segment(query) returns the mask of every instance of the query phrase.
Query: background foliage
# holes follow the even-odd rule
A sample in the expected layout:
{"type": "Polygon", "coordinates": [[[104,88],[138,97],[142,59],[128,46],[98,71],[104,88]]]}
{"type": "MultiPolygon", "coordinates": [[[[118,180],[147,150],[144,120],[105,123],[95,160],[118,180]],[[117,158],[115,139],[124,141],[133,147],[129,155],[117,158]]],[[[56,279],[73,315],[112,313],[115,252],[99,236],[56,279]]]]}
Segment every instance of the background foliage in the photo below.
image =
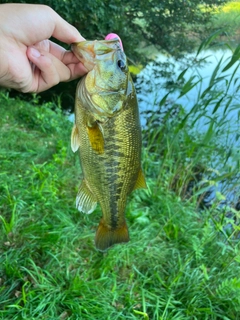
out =
{"type": "MultiPolygon", "coordinates": [[[[0,117],[0,320],[39,319],[66,320],[88,319],[111,320],[133,319],[151,319],[151,320],[240,320],[240,222],[239,173],[240,172],[239,149],[236,146],[239,143],[239,103],[231,104],[233,95],[238,95],[240,79],[236,71],[239,69],[240,47],[238,45],[229,61],[220,60],[209,79],[208,88],[199,89],[196,104],[187,112],[182,105],[174,106],[164,115],[163,121],[159,121],[159,113],[163,110],[172,89],[158,101],[159,111],[148,115],[148,127],[143,132],[143,168],[147,179],[148,190],[139,190],[132,194],[126,210],[131,240],[128,244],[115,246],[103,255],[94,249],[94,234],[101,215],[99,208],[91,216],[79,213],[73,204],[81,178],[78,156],[73,154],[70,149],[71,124],[61,112],[59,98],[55,102],[39,104],[39,96],[31,95],[31,102],[26,102],[17,97],[12,98],[7,93],[0,92],[1,117],[0,117]],[[194,131],[194,124],[201,118],[208,125],[206,132],[194,131]],[[227,124],[225,112],[235,109],[235,127],[227,124]],[[226,135],[226,143],[233,132],[237,135],[233,143],[222,144],[220,139],[226,135]],[[204,200],[213,187],[217,191],[210,202],[204,200]],[[234,200],[230,203],[227,201],[227,194],[234,193],[234,200]],[[224,72],[228,73],[232,65],[234,69],[229,80],[224,72]],[[230,83],[234,83],[234,92],[228,91],[230,83]],[[222,107],[225,111],[221,114],[218,111],[222,107]],[[217,187],[224,185],[223,191],[217,187]]],[[[110,29],[124,37],[126,11],[131,18],[128,23],[133,25],[132,33],[126,29],[126,37],[129,36],[130,42],[123,42],[127,51],[135,50],[134,40],[140,47],[146,45],[154,24],[147,26],[146,21],[139,14],[137,2],[131,2],[132,11],[126,1],[86,1],[81,4],[69,1],[54,2],[55,9],[69,21],[74,23],[86,38],[103,37],[110,29]],[[115,20],[120,22],[118,28],[112,30],[115,20]],[[112,19],[104,19],[112,13],[112,19]],[[104,20],[103,24],[97,22],[104,20]]],[[[185,95],[204,80],[199,77],[186,78],[186,69],[177,75],[179,96],[185,95]]],[[[179,32],[185,28],[186,34],[191,35],[190,26],[172,18],[178,12],[179,20],[185,4],[190,11],[193,1],[178,1],[179,9],[161,11],[179,27],[179,32]]],[[[177,5],[177,1],[139,2],[144,7],[144,14],[151,15],[154,8],[167,4],[177,5]]],[[[172,50],[175,40],[182,41],[178,38],[164,36],[165,25],[160,23],[160,15],[155,11],[156,32],[164,25],[161,34],[172,50]]],[[[203,42],[199,50],[206,48],[213,39],[213,36],[203,42]]],[[[75,84],[68,93],[74,98],[75,84]]],[[[192,23],[197,28],[200,22],[192,23]]],[[[131,57],[137,60],[137,55],[131,57]]]]}
{"type": "MultiPolygon", "coordinates": [[[[223,97],[217,86],[224,81],[223,68],[230,68],[222,62],[214,69],[208,89],[198,92],[199,99],[193,109],[187,113],[182,106],[178,115],[166,114],[162,123],[156,122],[158,114],[154,114],[144,132],[142,164],[149,190],[137,190],[130,197],[126,212],[131,239],[129,243],[115,246],[106,253],[97,252],[94,247],[94,234],[101,216],[99,207],[92,215],[80,214],[74,204],[81,177],[78,155],[72,153],[70,147],[71,124],[63,114],[58,106],[51,103],[41,105],[35,95],[30,103],[0,93],[1,116],[0,121],[0,166],[0,320],[34,319],[71,320],[85,319],[114,320],[142,320],[240,320],[240,226],[240,211],[239,203],[226,204],[224,194],[218,192],[208,207],[202,200],[211,187],[224,182],[228,191],[233,192],[233,186],[239,198],[239,150],[233,145],[224,146],[220,142],[220,136],[231,134],[231,129],[226,130],[225,114],[217,118],[215,112],[220,107],[219,98],[226,107],[230,93],[223,97]],[[209,107],[213,112],[204,120],[209,124],[206,132],[193,132],[194,124],[199,117],[204,118],[209,107]]],[[[184,95],[197,83],[191,78],[185,80],[183,71],[177,78],[182,78],[180,93],[184,95]]],[[[229,62],[234,64],[235,71],[239,66],[240,50],[238,46],[229,62]]],[[[238,87],[240,79],[236,74],[231,80],[238,87]]],[[[230,107],[239,111],[239,104],[230,107]]],[[[239,124],[239,113],[235,120],[239,124]]],[[[164,97],[159,105],[164,105],[164,97]]]]}
{"type": "Polygon", "coordinates": [[[6,1],[2,0],[0,3],[13,2],[36,3],[49,5],[65,19],[77,28],[85,38],[90,40],[103,38],[110,32],[115,32],[119,34],[123,41],[126,51],[130,58],[136,61],[141,58],[138,51],[140,46],[154,44],[158,50],[166,50],[172,54],[176,54],[181,51],[192,49],[193,44],[192,37],[193,33],[200,38],[206,34],[206,26],[211,17],[211,9],[226,2],[226,0],[209,0],[205,1],[197,0],[164,0],[160,1],[156,0],[147,1],[143,0],[132,0],[134,1],[118,0],[82,0],[78,1],[74,0],[49,0],[41,1],[37,0],[21,1],[6,1]]]}
{"type": "MultiPolygon", "coordinates": [[[[210,22],[211,18],[211,9],[226,2],[225,0],[210,0],[206,1],[194,0],[190,1],[186,0],[153,0],[149,1],[141,0],[134,0],[130,1],[124,0],[82,0],[78,1],[74,0],[47,0],[43,1],[35,0],[21,1],[13,0],[1,0],[0,3],[16,2],[46,4],[58,12],[61,16],[78,29],[85,38],[90,40],[97,39],[103,39],[108,33],[113,32],[119,34],[123,41],[124,47],[131,64],[145,63],[150,56],[140,49],[151,46],[158,50],[165,50],[173,55],[178,55],[182,52],[192,50],[196,44],[196,39],[202,39],[213,28],[210,22]]],[[[61,96],[64,108],[73,108],[76,82],[61,84],[41,94],[42,100],[51,100],[54,95],[61,96]]]]}

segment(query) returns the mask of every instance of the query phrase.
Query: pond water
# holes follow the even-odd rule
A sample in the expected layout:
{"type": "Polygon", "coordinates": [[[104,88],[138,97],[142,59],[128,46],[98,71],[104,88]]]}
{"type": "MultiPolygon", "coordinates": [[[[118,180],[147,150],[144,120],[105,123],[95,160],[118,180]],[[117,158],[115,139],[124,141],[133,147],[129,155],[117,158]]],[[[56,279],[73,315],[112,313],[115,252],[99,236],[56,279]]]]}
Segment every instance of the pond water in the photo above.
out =
{"type": "MultiPolygon", "coordinates": [[[[198,132],[203,133],[207,131],[210,125],[211,119],[215,120],[216,125],[215,130],[219,124],[219,133],[218,138],[220,143],[230,149],[236,154],[240,148],[240,97],[239,93],[240,81],[240,69],[237,62],[229,69],[224,72],[222,71],[231,59],[232,55],[231,50],[203,50],[196,58],[196,54],[188,54],[183,61],[178,61],[160,54],[157,57],[155,63],[151,63],[139,73],[136,83],[142,127],[146,127],[150,115],[157,114],[160,124],[166,114],[173,105],[180,105],[184,110],[185,114],[189,114],[188,122],[193,134],[198,132]],[[186,66],[187,63],[189,66],[184,75],[184,84],[191,78],[193,83],[199,82],[195,86],[184,95],[180,97],[181,87],[178,83],[178,77],[186,66]],[[209,86],[213,73],[216,73],[215,79],[218,79],[210,91],[202,98],[200,97],[209,86]],[[163,105],[159,106],[160,101],[170,92],[172,86],[176,88],[167,97],[166,101],[163,105]],[[196,68],[196,60],[203,61],[196,68]],[[211,102],[207,105],[207,101],[210,96],[211,102]],[[164,77],[163,70],[168,76],[168,78],[164,77]],[[195,124],[191,126],[191,121],[195,124]],[[219,68],[217,67],[220,61],[219,68]]],[[[232,166],[236,165],[236,158],[228,157],[228,165],[232,166]]],[[[233,199],[240,190],[236,190],[227,195],[229,199],[233,199]]],[[[223,186],[220,182],[218,191],[221,191],[223,186]]],[[[215,170],[219,169],[216,164],[215,170]]],[[[240,162],[240,156],[238,152],[239,158],[240,162]]]]}
{"type": "MultiPolygon", "coordinates": [[[[184,77],[186,81],[195,75],[195,83],[200,79],[200,82],[195,86],[185,95],[178,98],[179,94],[179,90],[176,90],[168,96],[167,101],[171,105],[175,103],[182,105],[187,114],[199,101],[199,92],[203,92],[208,87],[212,75],[219,61],[223,58],[218,78],[225,76],[214,88],[214,90],[224,92],[227,86],[226,81],[229,81],[237,65],[233,65],[230,69],[223,73],[220,72],[229,61],[232,55],[231,50],[222,50],[208,50],[201,52],[197,58],[202,64],[196,67],[196,63],[186,71],[184,77]]],[[[169,92],[169,87],[166,87],[166,82],[169,80],[161,76],[159,70],[162,64],[171,63],[166,72],[173,73],[171,77],[170,82],[175,84],[179,75],[183,70],[183,64],[193,60],[197,54],[190,54],[185,57],[184,61],[178,61],[160,54],[156,59],[156,63],[151,63],[139,73],[136,86],[137,88],[142,125],[145,126],[146,122],[146,116],[143,116],[147,110],[151,110],[155,111],[159,110],[159,103],[164,96],[169,92]]],[[[219,118],[224,117],[230,126],[235,128],[237,133],[240,123],[240,96],[238,91],[240,84],[240,67],[234,75],[234,81],[231,82],[226,97],[222,102],[214,115],[215,118],[219,118]],[[231,96],[232,100],[226,112],[224,113],[226,103],[231,96]]],[[[206,119],[213,116],[214,105],[210,104],[206,109],[205,116],[201,117],[195,124],[194,130],[204,131],[208,127],[205,122],[206,119]]],[[[162,113],[167,110],[162,106],[162,113]]],[[[213,102],[217,102],[217,97],[213,102]]]]}

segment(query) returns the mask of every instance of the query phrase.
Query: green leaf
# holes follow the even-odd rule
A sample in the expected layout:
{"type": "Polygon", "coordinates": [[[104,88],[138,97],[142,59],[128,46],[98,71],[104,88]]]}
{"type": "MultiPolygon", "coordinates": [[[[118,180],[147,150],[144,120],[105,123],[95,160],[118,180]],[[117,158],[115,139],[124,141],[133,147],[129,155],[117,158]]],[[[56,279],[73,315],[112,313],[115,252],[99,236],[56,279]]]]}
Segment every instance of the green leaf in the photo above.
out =
{"type": "Polygon", "coordinates": [[[213,115],[218,109],[221,103],[225,97],[225,95],[220,99],[219,99],[215,106],[213,111],[212,112],[213,115]]]}
{"type": "Polygon", "coordinates": [[[224,68],[222,71],[223,72],[227,71],[229,69],[239,60],[240,56],[240,45],[238,45],[234,52],[232,57],[230,61],[224,68]]]}
{"type": "Polygon", "coordinates": [[[209,86],[211,86],[215,83],[215,79],[222,63],[223,57],[223,55],[221,59],[220,59],[213,72],[211,78],[209,82],[209,86]]]}
{"type": "Polygon", "coordinates": [[[181,92],[179,96],[177,97],[179,98],[183,96],[193,88],[202,80],[201,78],[199,79],[195,82],[192,81],[198,76],[195,75],[191,77],[190,78],[184,85],[181,90],[181,92]]]}
{"type": "Polygon", "coordinates": [[[230,96],[228,102],[227,102],[225,107],[224,110],[223,114],[225,114],[231,102],[232,102],[233,96],[230,96]]]}
{"type": "Polygon", "coordinates": [[[187,68],[183,70],[179,75],[177,79],[177,81],[182,80],[180,79],[184,79],[184,76],[186,72],[187,72],[189,68],[187,68]]]}
{"type": "Polygon", "coordinates": [[[220,29],[218,30],[213,33],[202,42],[198,49],[196,57],[197,56],[198,56],[200,52],[208,47],[212,41],[216,39],[217,37],[223,33],[224,29],[220,29]]]}
{"type": "Polygon", "coordinates": [[[165,104],[168,97],[171,92],[168,92],[161,100],[159,103],[159,107],[163,106],[165,104]]]}

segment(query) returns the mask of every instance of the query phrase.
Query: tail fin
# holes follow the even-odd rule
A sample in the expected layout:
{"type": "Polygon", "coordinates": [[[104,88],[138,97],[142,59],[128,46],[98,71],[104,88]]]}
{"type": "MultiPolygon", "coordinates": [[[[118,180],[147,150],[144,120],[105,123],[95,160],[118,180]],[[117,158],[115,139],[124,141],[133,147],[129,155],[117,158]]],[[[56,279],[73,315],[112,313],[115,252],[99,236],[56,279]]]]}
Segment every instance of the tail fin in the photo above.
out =
{"type": "Polygon", "coordinates": [[[103,219],[101,219],[101,220],[98,227],[95,238],[95,244],[97,249],[101,251],[105,251],[110,247],[115,244],[119,243],[128,242],[129,240],[128,228],[127,227],[126,222],[124,222],[124,224],[119,227],[115,229],[111,229],[110,227],[105,224],[103,219]]]}

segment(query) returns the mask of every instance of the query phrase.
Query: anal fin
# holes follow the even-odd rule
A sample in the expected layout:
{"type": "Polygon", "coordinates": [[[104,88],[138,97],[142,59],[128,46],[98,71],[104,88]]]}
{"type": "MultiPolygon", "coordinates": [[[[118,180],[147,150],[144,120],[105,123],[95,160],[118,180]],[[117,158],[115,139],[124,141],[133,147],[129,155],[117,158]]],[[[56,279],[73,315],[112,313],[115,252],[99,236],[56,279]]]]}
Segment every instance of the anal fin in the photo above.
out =
{"type": "Polygon", "coordinates": [[[141,188],[147,188],[147,187],[144,175],[142,169],[140,169],[138,175],[137,180],[136,182],[133,190],[135,190],[141,188]]]}
{"type": "Polygon", "coordinates": [[[95,209],[97,205],[97,202],[93,194],[89,189],[85,181],[86,180],[83,180],[80,186],[76,199],[76,206],[78,210],[87,214],[88,214],[92,213],[95,209]]]}

